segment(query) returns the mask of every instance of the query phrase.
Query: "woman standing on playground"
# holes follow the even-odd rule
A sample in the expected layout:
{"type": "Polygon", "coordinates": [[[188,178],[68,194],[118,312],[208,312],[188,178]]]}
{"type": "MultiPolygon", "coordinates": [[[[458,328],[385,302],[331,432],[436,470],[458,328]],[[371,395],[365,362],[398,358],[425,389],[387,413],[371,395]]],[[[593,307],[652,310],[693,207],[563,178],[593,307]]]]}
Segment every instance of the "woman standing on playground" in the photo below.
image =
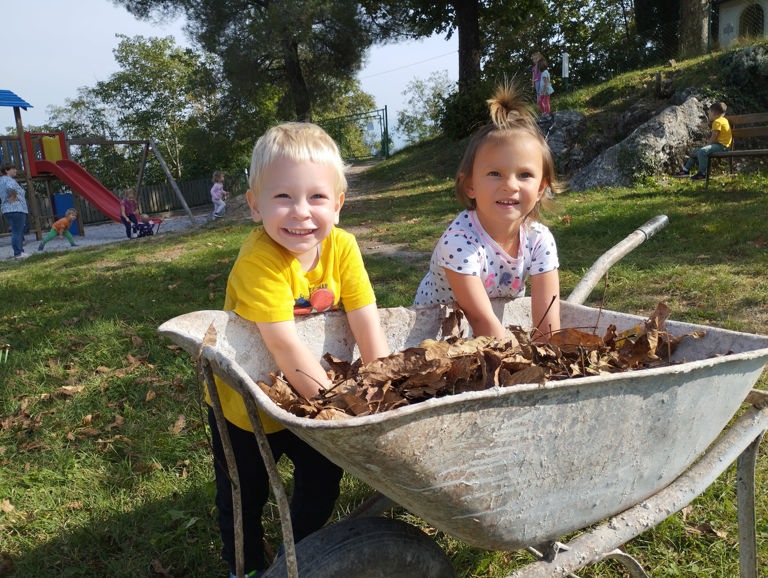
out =
{"type": "Polygon", "coordinates": [[[132,239],[132,226],[138,224],[139,220],[139,211],[135,193],[133,189],[130,189],[125,192],[123,199],[120,200],[121,216],[121,220],[125,227],[127,238],[132,239]]]}
{"type": "Polygon", "coordinates": [[[11,242],[15,259],[24,259],[29,256],[23,251],[24,233],[28,213],[28,209],[24,190],[15,179],[17,171],[15,166],[7,164],[0,167],[0,209],[11,230],[11,242]]]}

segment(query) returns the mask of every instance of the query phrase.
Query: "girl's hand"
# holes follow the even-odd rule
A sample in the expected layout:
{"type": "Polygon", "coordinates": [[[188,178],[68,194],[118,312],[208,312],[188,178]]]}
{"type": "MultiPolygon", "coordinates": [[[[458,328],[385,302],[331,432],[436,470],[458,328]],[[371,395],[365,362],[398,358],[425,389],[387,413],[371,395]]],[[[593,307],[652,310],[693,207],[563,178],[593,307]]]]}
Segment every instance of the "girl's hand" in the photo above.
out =
{"type": "Polygon", "coordinates": [[[481,279],[477,276],[461,274],[448,269],[443,270],[454,294],[456,301],[465,314],[475,336],[491,336],[501,338],[505,337],[505,329],[493,310],[490,300],[481,279]]]}

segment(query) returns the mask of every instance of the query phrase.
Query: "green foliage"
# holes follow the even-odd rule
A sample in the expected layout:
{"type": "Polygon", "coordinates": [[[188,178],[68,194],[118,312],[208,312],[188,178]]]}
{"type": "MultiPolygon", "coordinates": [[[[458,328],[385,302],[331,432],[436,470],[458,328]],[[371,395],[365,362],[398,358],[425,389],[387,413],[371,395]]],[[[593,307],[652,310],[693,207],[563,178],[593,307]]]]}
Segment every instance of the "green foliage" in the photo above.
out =
{"type": "MultiPolygon", "coordinates": [[[[742,110],[763,111],[767,108],[759,102],[768,91],[768,42],[764,41],[754,43],[728,51],[719,58],[719,64],[722,70],[723,85],[727,86],[734,95],[734,99],[740,104],[742,110]]],[[[734,101],[725,100],[732,105],[734,101]]]]}
{"type": "Polygon", "coordinates": [[[470,135],[477,127],[489,122],[489,117],[487,101],[493,93],[495,86],[490,82],[486,81],[468,88],[463,92],[459,91],[448,96],[445,100],[440,120],[440,124],[443,134],[449,138],[460,139],[470,135]]]}
{"type": "Polygon", "coordinates": [[[193,36],[203,48],[220,59],[224,76],[233,93],[254,107],[261,103],[257,98],[264,92],[277,91],[277,117],[283,120],[311,120],[315,104],[330,102],[337,82],[352,79],[361,67],[363,55],[372,42],[369,30],[362,18],[357,4],[349,1],[312,0],[306,1],[292,0],[280,2],[248,3],[247,10],[238,0],[229,0],[213,3],[202,0],[172,2],[164,0],[149,1],[121,0],[131,12],[148,14],[174,4],[185,12],[193,36]]]}
{"type": "Polygon", "coordinates": [[[637,34],[632,3],[625,0],[600,0],[592,2],[583,2],[579,0],[545,0],[538,11],[531,14],[524,27],[511,29],[497,34],[489,51],[484,54],[484,73],[486,77],[521,77],[530,85],[531,54],[541,52],[548,60],[556,92],[560,95],[562,88],[560,81],[563,52],[569,53],[569,87],[573,88],[606,81],[620,73],[674,57],[657,44],[657,36],[642,36],[637,34]]]}
{"type": "Polygon", "coordinates": [[[404,136],[407,143],[419,142],[440,134],[440,119],[445,101],[456,90],[455,85],[448,76],[447,71],[434,71],[426,80],[416,79],[409,82],[402,94],[408,97],[407,108],[398,112],[397,127],[398,132],[404,136]]]}
{"type": "MultiPolygon", "coordinates": [[[[172,37],[154,38],[119,36],[120,41],[115,51],[115,57],[120,69],[106,80],[98,81],[94,88],[81,88],[78,98],[67,101],[67,106],[52,110],[51,123],[67,133],[69,138],[95,138],[125,140],[153,140],[175,178],[192,179],[209,175],[215,169],[226,170],[243,167],[231,164],[240,160],[244,146],[233,137],[232,126],[224,121],[224,112],[219,104],[222,94],[216,81],[217,67],[211,57],[178,47],[172,37]]],[[[119,190],[135,182],[144,151],[139,145],[76,146],[72,152],[75,159],[112,190],[119,190]]],[[[151,183],[164,182],[167,176],[151,156],[145,167],[145,181],[151,183]]]]}
{"type": "Polygon", "coordinates": [[[389,150],[391,143],[383,140],[389,137],[384,134],[384,122],[383,113],[375,107],[375,101],[371,96],[361,90],[356,80],[340,82],[335,99],[316,110],[315,122],[324,128],[338,145],[344,158],[348,160],[368,159],[373,156],[380,157],[384,156],[384,149],[389,150]]]}

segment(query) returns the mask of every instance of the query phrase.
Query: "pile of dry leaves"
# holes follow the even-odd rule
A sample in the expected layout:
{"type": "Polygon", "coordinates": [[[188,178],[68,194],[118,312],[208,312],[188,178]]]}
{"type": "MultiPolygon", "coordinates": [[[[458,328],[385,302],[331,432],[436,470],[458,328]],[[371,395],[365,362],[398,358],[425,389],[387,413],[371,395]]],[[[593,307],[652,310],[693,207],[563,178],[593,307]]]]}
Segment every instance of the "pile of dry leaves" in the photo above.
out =
{"type": "MultiPolygon", "coordinates": [[[[518,327],[511,327],[512,337],[501,339],[488,337],[464,338],[455,335],[444,341],[427,340],[420,344],[363,366],[339,360],[327,354],[323,357],[330,367],[329,375],[334,386],[308,401],[296,393],[282,375],[272,374],[272,384],[259,382],[259,386],[277,405],[298,416],[320,419],[339,419],[377,413],[436,397],[490,388],[536,383],[647,368],[666,364],[679,342],[686,337],[699,338],[703,333],[697,332],[675,337],[666,332],[665,323],[670,311],[666,305],[659,303],[654,314],[641,325],[618,335],[615,326],[610,326],[603,337],[577,329],[564,329],[553,335],[548,343],[533,342],[528,332],[518,327]]],[[[459,319],[455,316],[452,321],[457,328],[459,319]]]]}

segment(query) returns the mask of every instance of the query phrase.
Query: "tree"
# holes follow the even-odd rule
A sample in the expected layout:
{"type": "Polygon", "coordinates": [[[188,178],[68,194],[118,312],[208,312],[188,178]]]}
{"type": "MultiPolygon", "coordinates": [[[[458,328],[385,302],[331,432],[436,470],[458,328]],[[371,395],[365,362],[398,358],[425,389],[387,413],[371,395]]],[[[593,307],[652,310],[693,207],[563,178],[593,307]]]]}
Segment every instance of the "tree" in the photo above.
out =
{"type": "Polygon", "coordinates": [[[679,50],[680,0],[635,0],[634,11],[638,35],[649,39],[666,59],[677,57],[679,50]]]}
{"type": "Polygon", "coordinates": [[[331,90],[336,81],[353,78],[362,66],[363,55],[372,42],[369,28],[362,17],[357,3],[350,0],[220,0],[115,0],[137,17],[144,18],[173,11],[186,13],[189,33],[203,48],[219,57],[233,96],[239,100],[248,100],[253,107],[260,107],[263,102],[275,104],[274,114],[283,119],[311,120],[314,106],[321,102],[334,99],[331,90]]]}
{"type": "MultiPolygon", "coordinates": [[[[66,106],[52,110],[51,123],[66,132],[69,138],[101,138],[111,140],[142,140],[153,139],[174,176],[178,178],[208,177],[215,167],[227,170],[234,161],[240,161],[244,145],[233,138],[232,128],[222,120],[220,73],[211,57],[178,47],[172,37],[161,38],[129,37],[118,35],[119,43],[114,53],[120,69],[106,80],[98,81],[94,88],[81,88],[77,98],[66,101],[66,106]]],[[[72,155],[97,174],[111,188],[121,188],[135,179],[142,151],[139,146],[116,146],[76,147],[72,155]]],[[[147,180],[165,180],[165,176],[155,162],[147,166],[147,180]]]]}
{"type": "Polygon", "coordinates": [[[434,34],[445,34],[449,39],[454,32],[458,32],[458,92],[465,95],[480,82],[482,75],[482,60],[490,54],[488,48],[493,45],[499,33],[507,34],[511,31],[526,29],[533,18],[541,13],[542,0],[527,0],[516,2],[513,7],[503,0],[445,0],[434,2],[419,0],[364,0],[361,4],[376,24],[380,40],[403,38],[416,38],[430,36],[434,34]]]}
{"type": "Polygon", "coordinates": [[[445,97],[455,91],[455,84],[449,77],[446,70],[433,72],[426,80],[415,79],[408,83],[406,89],[402,94],[408,96],[407,109],[398,112],[397,125],[397,131],[405,137],[406,143],[414,143],[440,134],[440,123],[445,97]]]}
{"type": "Polygon", "coordinates": [[[684,57],[691,57],[701,55],[705,53],[707,44],[709,4],[710,0],[680,0],[680,12],[679,16],[680,26],[680,54],[684,57]]]}
{"type": "MultiPolygon", "coordinates": [[[[181,154],[189,120],[195,113],[216,108],[217,96],[215,89],[210,92],[195,90],[202,76],[213,74],[212,64],[191,50],[178,48],[172,37],[160,38],[130,37],[118,35],[121,40],[114,52],[115,58],[121,69],[105,81],[98,81],[92,92],[97,98],[117,112],[117,119],[123,138],[140,139],[155,139],[172,173],[177,177],[182,175],[181,154]]],[[[213,83],[205,83],[210,88],[213,83]]]]}

